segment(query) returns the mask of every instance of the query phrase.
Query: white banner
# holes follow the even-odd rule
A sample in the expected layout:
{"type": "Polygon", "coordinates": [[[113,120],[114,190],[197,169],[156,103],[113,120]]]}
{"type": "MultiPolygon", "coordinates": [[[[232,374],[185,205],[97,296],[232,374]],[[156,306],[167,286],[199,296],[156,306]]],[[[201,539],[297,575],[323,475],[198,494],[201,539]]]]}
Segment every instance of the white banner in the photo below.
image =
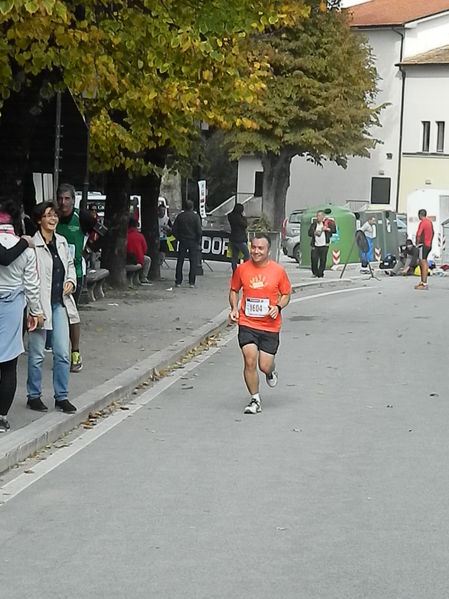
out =
{"type": "Polygon", "coordinates": [[[206,216],[206,197],[207,193],[206,186],[206,180],[200,180],[198,181],[199,193],[199,214],[201,218],[205,218],[206,216]]]}

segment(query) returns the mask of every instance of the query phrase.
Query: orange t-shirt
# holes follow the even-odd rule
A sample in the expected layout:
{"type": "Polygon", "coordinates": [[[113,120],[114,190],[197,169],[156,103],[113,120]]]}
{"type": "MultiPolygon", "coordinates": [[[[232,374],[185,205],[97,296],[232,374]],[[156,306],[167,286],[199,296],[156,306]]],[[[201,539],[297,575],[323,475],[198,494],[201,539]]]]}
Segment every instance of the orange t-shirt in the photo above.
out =
{"type": "Polygon", "coordinates": [[[236,292],[242,289],[243,293],[239,315],[239,325],[245,326],[260,330],[272,332],[279,332],[282,320],[280,314],[274,319],[265,314],[269,305],[273,306],[278,303],[280,296],[291,292],[291,284],[283,267],[271,260],[262,266],[255,265],[252,260],[248,260],[237,267],[231,279],[231,289],[236,292]]]}

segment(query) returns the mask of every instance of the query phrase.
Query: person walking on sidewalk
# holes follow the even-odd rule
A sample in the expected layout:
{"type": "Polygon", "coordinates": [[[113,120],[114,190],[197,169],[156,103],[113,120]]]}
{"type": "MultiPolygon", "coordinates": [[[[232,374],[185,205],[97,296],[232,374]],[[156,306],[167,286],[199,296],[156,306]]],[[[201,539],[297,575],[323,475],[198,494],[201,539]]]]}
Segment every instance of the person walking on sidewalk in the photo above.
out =
{"type": "Polygon", "coordinates": [[[244,262],[245,261],[249,260],[249,252],[247,242],[247,227],[248,225],[246,216],[244,214],[244,208],[242,204],[236,203],[232,211],[227,215],[231,230],[230,238],[232,257],[232,271],[234,272],[239,262],[239,254],[242,253],[244,262]]]}
{"type": "Polygon", "coordinates": [[[183,279],[183,267],[185,259],[188,255],[190,264],[189,275],[189,286],[194,288],[196,280],[196,270],[200,256],[200,252],[202,237],[202,228],[200,216],[193,211],[193,202],[187,199],[185,203],[185,208],[176,218],[173,224],[173,234],[178,241],[178,257],[176,266],[175,283],[175,287],[180,287],[183,279]]]}
{"type": "Polygon", "coordinates": [[[333,233],[335,233],[335,223],[330,219],[325,219],[323,211],[318,211],[314,220],[311,224],[309,228],[308,234],[311,239],[311,269],[314,276],[320,278],[324,278],[324,271],[326,267],[326,263],[330,240],[333,233]]]}
{"type": "Polygon", "coordinates": [[[28,249],[32,242],[30,237],[20,239],[16,234],[20,221],[20,210],[16,203],[10,200],[0,201],[0,433],[8,432],[10,428],[7,416],[15,395],[17,384],[17,368],[18,356],[24,351],[23,342],[23,310],[28,303],[28,330],[32,330],[43,324],[43,314],[40,302],[39,283],[36,267],[36,258],[33,249],[28,249]]]}
{"type": "Polygon", "coordinates": [[[375,227],[376,220],[376,216],[370,216],[360,229],[364,233],[368,246],[368,250],[365,252],[361,252],[361,265],[363,270],[367,269],[370,262],[374,261],[374,242],[373,240],[376,234],[375,227]]]}
{"type": "Polygon", "coordinates": [[[257,233],[251,242],[250,260],[239,265],[234,272],[231,279],[229,297],[231,322],[238,322],[239,328],[238,338],[244,361],[244,379],[250,395],[250,401],[244,411],[245,414],[261,413],[261,400],[259,392],[259,379],[257,367],[265,374],[267,385],[273,388],[279,380],[274,360],[279,344],[279,333],[281,326],[281,311],[290,302],[291,285],[284,268],[270,259],[269,255],[271,243],[269,237],[262,233],[257,233]],[[242,291],[240,311],[238,306],[240,288],[242,291]]]}
{"type": "Polygon", "coordinates": [[[57,206],[48,201],[36,205],[34,209],[34,219],[39,228],[33,239],[35,247],[40,284],[40,299],[45,319],[43,329],[36,329],[29,334],[28,352],[27,405],[30,409],[43,412],[48,409],[41,399],[42,370],[47,329],[52,331],[53,357],[53,383],[55,402],[55,407],[66,413],[73,413],[77,409],[68,399],[68,385],[70,365],[69,342],[69,323],[80,322],[73,294],[76,287],[76,273],[72,257],[66,239],[55,232],[58,222],[57,206]]]}
{"type": "MultiPolygon", "coordinates": [[[[76,271],[76,289],[73,295],[76,305],[78,305],[80,295],[84,284],[83,267],[83,259],[82,254],[86,236],[92,231],[96,223],[95,217],[87,210],[80,211],[74,208],[75,200],[75,188],[71,185],[66,183],[60,185],[57,191],[57,199],[59,210],[59,220],[57,228],[57,233],[66,239],[73,259],[76,271]]],[[[76,373],[80,372],[83,366],[82,358],[79,350],[80,344],[80,321],[70,325],[71,355],[71,362],[70,371],[76,373]]]]}
{"type": "Polygon", "coordinates": [[[134,262],[127,262],[131,264],[139,264],[143,267],[140,273],[140,284],[145,285],[149,285],[151,284],[147,277],[150,269],[151,263],[150,257],[146,255],[147,245],[144,235],[137,229],[137,222],[134,216],[130,216],[128,220],[127,243],[127,261],[131,260],[134,262]]]}
{"type": "Polygon", "coordinates": [[[427,216],[427,211],[421,208],[418,212],[418,217],[420,221],[416,235],[416,245],[419,251],[419,261],[421,280],[415,287],[415,289],[422,290],[427,290],[428,288],[427,282],[428,272],[428,256],[431,250],[434,234],[433,226],[431,221],[427,216]]]}

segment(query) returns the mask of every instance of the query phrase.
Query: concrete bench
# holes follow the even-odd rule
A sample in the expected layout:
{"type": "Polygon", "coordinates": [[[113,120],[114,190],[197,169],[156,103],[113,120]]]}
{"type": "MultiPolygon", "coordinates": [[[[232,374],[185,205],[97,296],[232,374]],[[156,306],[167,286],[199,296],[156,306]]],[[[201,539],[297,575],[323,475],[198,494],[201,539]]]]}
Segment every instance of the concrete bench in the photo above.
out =
{"type": "Polygon", "coordinates": [[[104,291],[103,286],[106,279],[109,275],[109,270],[101,268],[97,269],[88,271],[86,277],[86,285],[89,301],[96,302],[97,297],[104,298],[104,291]]]}
{"type": "Polygon", "coordinates": [[[126,266],[126,274],[129,286],[132,288],[139,286],[139,282],[140,272],[142,269],[142,265],[138,264],[134,265],[128,264],[126,266]]]}

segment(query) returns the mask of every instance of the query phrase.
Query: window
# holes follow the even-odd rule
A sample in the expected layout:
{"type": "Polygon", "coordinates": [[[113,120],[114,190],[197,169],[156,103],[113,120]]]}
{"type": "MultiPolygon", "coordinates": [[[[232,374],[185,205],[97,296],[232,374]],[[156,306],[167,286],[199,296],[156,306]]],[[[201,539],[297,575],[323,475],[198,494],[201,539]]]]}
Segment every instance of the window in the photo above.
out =
{"type": "Polygon", "coordinates": [[[371,204],[390,204],[390,198],[391,178],[376,177],[371,178],[371,204]]]}
{"type": "Polygon", "coordinates": [[[430,121],[422,121],[422,151],[425,152],[429,152],[430,146],[430,121]]]}
{"type": "Polygon", "coordinates": [[[436,122],[437,126],[437,140],[436,151],[439,152],[444,152],[444,146],[445,126],[445,122],[443,121],[438,121],[436,122]]]}

